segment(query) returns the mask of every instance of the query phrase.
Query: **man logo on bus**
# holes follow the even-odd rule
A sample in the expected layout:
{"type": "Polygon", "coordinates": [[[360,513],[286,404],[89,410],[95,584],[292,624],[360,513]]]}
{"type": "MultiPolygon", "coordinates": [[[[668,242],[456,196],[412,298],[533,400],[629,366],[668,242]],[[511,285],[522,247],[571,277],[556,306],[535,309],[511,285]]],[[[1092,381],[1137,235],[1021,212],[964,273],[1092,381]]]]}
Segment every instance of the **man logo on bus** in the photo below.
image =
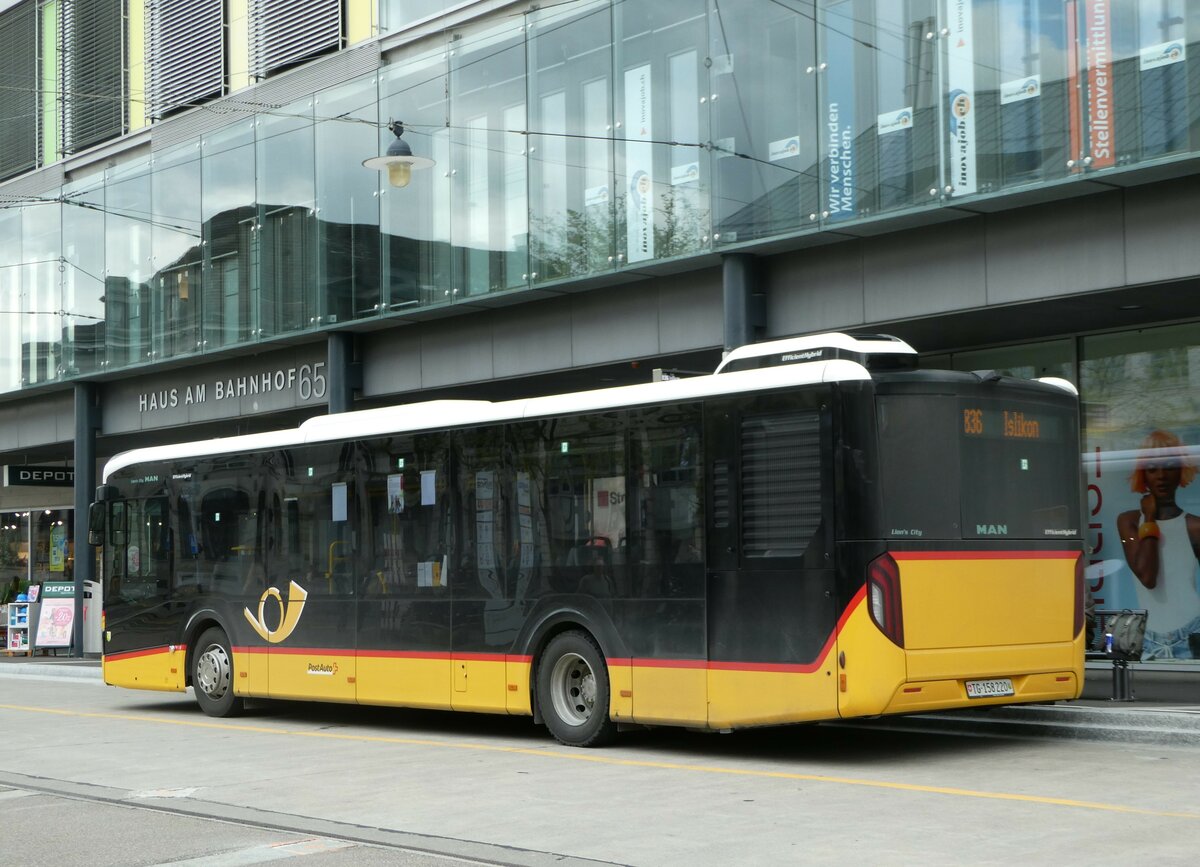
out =
{"type": "Polygon", "coordinates": [[[244,608],[244,616],[258,635],[269,643],[280,643],[287,639],[295,629],[302,613],[308,592],[291,580],[288,592],[288,599],[286,604],[279,590],[274,587],[268,588],[261,596],[258,607],[257,619],[248,608],[244,608]],[[281,609],[280,626],[274,630],[268,629],[264,616],[264,609],[268,597],[275,597],[281,609]]]}
{"type": "Polygon", "coordinates": [[[1008,535],[1008,529],[1006,524],[976,524],[976,535],[1008,535]]]}

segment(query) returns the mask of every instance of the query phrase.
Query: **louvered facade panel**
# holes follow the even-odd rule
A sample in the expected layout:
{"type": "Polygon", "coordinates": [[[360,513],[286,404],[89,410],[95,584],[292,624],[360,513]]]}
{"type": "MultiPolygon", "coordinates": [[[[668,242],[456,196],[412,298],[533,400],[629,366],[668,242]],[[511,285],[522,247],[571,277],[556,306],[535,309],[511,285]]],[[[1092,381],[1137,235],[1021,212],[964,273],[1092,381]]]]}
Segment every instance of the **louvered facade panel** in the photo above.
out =
{"type": "Polygon", "coordinates": [[[343,29],[341,0],[250,0],[251,30],[250,63],[252,75],[261,79],[273,71],[285,68],[304,59],[329,50],[335,50],[341,46],[343,29]]]}
{"type": "Polygon", "coordinates": [[[125,114],[126,69],[123,18],[125,0],[60,0],[60,52],[63,89],[63,107],[62,148],[65,153],[74,153],[91,145],[120,135],[124,132],[125,114]]]}
{"type": "Polygon", "coordinates": [[[149,0],[146,9],[147,44],[147,101],[151,118],[159,119],[173,111],[199,101],[222,95],[225,87],[224,48],[224,0],[149,0]]]}
{"type": "Polygon", "coordinates": [[[743,526],[743,550],[746,557],[801,556],[821,520],[820,416],[814,410],[776,415],[749,417],[742,422],[743,526]]]}
{"type": "Polygon", "coordinates": [[[13,176],[34,167],[37,161],[38,124],[36,34],[36,5],[28,2],[0,14],[0,86],[0,144],[0,178],[13,176]]]}

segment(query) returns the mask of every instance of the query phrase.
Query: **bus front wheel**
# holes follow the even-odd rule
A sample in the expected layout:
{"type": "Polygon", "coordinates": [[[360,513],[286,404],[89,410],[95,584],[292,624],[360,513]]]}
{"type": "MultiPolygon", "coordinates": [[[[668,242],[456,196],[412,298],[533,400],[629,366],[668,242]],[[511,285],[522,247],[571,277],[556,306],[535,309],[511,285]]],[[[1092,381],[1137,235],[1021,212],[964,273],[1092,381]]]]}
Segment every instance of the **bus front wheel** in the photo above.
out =
{"type": "Polygon", "coordinates": [[[552,639],[541,655],[537,677],[537,700],[541,716],[553,736],[564,745],[584,747],[597,746],[612,742],[618,729],[609,716],[610,684],[607,667],[598,645],[587,633],[572,631],[560,634],[552,639]]]}
{"type": "Polygon", "coordinates": [[[243,699],[234,694],[232,656],[228,638],[222,630],[214,627],[205,631],[197,642],[192,659],[192,683],[196,699],[200,707],[207,715],[215,717],[229,717],[239,715],[244,707],[243,699]]]}

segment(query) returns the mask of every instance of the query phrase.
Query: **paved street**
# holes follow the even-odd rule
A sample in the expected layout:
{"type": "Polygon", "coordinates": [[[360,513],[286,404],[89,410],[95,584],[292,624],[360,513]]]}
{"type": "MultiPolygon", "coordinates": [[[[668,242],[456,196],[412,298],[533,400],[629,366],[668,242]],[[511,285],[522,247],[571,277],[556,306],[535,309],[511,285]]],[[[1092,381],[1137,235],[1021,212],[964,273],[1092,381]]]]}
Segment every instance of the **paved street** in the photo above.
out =
{"type": "Polygon", "coordinates": [[[977,738],[819,726],[714,735],[659,730],[628,733],[613,749],[575,750],[561,747],[525,719],[320,705],[262,704],[236,721],[202,717],[189,696],[121,691],[87,681],[0,677],[0,729],[8,735],[0,765],[0,858],[19,864],[137,865],[181,861],[217,867],[304,856],[309,864],[569,863],[573,860],[640,865],[716,865],[779,863],[987,863],[1192,864],[1200,848],[1200,749],[1066,741],[977,738]]]}

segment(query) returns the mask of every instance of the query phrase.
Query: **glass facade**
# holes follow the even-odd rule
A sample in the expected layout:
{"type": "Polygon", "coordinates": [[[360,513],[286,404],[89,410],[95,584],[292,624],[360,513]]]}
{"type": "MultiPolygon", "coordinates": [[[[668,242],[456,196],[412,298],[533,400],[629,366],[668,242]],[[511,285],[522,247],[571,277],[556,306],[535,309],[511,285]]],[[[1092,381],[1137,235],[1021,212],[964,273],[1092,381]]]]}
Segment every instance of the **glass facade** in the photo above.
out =
{"type": "MultiPolygon", "coordinates": [[[[1182,0],[661,0],[586,0],[449,28],[395,48],[379,72],[311,94],[153,153],[121,155],[91,175],[73,173],[59,195],[14,199],[0,208],[0,391],[12,391],[108,369],[125,368],[503,293],[602,277],[610,272],[931,209],[1195,155],[1200,144],[1200,6],[1182,0]],[[360,165],[390,145],[389,121],[403,122],[405,143],[434,163],[400,187],[360,165]]],[[[391,1],[380,6],[382,28],[395,33],[464,3],[391,1]]]]}

